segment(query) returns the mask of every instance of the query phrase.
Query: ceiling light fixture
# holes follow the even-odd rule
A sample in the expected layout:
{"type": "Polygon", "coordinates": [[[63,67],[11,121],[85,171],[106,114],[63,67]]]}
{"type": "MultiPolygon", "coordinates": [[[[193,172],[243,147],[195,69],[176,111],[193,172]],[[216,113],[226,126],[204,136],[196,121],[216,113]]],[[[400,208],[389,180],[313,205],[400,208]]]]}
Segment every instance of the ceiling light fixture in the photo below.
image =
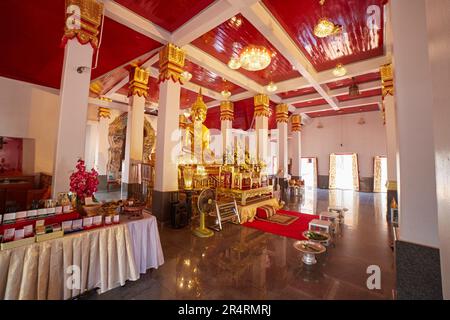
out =
{"type": "Polygon", "coordinates": [[[182,79],[186,82],[189,82],[191,80],[192,76],[192,74],[191,73],[187,71],[183,71],[181,74],[182,79]]]}
{"type": "Polygon", "coordinates": [[[241,52],[240,57],[240,61],[241,67],[249,71],[257,71],[265,69],[271,62],[271,54],[268,49],[263,46],[250,45],[245,47],[243,51],[241,52]]]}
{"type": "Polygon", "coordinates": [[[355,81],[355,78],[353,78],[352,77],[353,83],[349,88],[349,95],[350,97],[354,97],[360,95],[359,87],[358,86],[355,81]]]}
{"type": "Polygon", "coordinates": [[[323,124],[319,121],[317,125],[317,127],[318,129],[322,129],[323,128],[323,124]]]}
{"type": "Polygon", "coordinates": [[[338,63],[335,68],[334,68],[332,72],[334,76],[339,77],[345,76],[347,72],[346,68],[340,63],[338,63]]]}
{"type": "Polygon", "coordinates": [[[231,96],[231,92],[228,90],[225,90],[221,91],[221,93],[222,97],[226,100],[231,96]]]}
{"type": "Polygon", "coordinates": [[[326,0],[321,0],[319,1],[321,8],[321,12],[322,18],[320,18],[318,22],[314,28],[314,35],[320,38],[324,38],[338,33],[342,31],[342,26],[334,24],[334,23],[324,16],[323,12],[323,8],[325,1],[326,0]]]}
{"type": "Polygon", "coordinates": [[[266,85],[266,90],[271,93],[276,91],[278,88],[276,84],[272,81],[271,80],[267,86],[266,85]]]}
{"type": "Polygon", "coordinates": [[[364,125],[366,123],[363,117],[361,117],[357,123],[357,124],[362,125],[364,125]]]}
{"type": "Polygon", "coordinates": [[[240,68],[241,66],[241,61],[240,63],[239,59],[235,58],[231,58],[228,63],[228,67],[231,69],[235,70],[240,68]]]}

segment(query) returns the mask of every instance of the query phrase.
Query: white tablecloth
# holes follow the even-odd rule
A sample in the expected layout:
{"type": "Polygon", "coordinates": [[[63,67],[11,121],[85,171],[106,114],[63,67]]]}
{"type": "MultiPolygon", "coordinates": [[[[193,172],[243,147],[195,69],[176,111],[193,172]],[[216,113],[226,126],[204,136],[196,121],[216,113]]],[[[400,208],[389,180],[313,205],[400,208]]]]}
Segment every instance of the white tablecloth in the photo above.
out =
{"type": "Polygon", "coordinates": [[[100,294],[123,284],[128,280],[135,281],[149,268],[157,268],[164,263],[164,260],[155,216],[145,215],[144,219],[132,221],[113,226],[101,228],[65,236],[60,238],[0,252],[0,299],[69,299],[89,290],[97,288],[100,294]],[[66,284],[72,280],[77,273],[70,274],[66,272],[71,265],[79,266],[80,280],[81,286],[71,289],[66,284]]]}

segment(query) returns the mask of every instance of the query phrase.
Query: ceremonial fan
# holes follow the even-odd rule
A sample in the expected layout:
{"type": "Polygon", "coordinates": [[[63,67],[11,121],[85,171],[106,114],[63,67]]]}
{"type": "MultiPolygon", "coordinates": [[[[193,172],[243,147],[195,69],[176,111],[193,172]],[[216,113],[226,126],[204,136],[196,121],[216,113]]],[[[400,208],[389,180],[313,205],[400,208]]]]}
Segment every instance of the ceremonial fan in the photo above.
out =
{"type": "Polygon", "coordinates": [[[212,189],[204,189],[200,194],[198,198],[198,209],[200,213],[200,226],[196,228],[193,232],[193,234],[199,237],[210,237],[214,235],[214,232],[206,227],[205,224],[206,215],[211,212],[215,210],[215,191],[212,189]]]}

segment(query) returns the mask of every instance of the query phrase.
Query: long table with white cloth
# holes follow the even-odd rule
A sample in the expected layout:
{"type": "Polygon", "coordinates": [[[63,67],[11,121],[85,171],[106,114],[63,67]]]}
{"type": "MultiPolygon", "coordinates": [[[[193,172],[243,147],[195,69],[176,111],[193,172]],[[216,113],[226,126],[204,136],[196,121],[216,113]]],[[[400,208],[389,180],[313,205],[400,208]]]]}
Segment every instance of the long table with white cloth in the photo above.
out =
{"type": "Polygon", "coordinates": [[[47,299],[56,300],[73,298],[89,290],[98,289],[98,293],[103,293],[116,287],[124,285],[127,280],[135,281],[150,268],[157,268],[164,263],[164,259],[158,231],[156,217],[144,213],[144,218],[132,221],[127,220],[117,225],[100,228],[67,235],[61,238],[46,241],[12,249],[0,251],[0,299],[36,299],[43,300],[47,299]]]}

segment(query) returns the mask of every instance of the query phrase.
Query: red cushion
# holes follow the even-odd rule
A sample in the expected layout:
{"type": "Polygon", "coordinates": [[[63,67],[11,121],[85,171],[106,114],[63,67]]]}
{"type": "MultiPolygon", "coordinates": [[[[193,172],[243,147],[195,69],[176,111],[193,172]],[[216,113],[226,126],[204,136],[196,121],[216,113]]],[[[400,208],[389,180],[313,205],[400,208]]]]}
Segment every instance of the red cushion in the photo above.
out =
{"type": "Polygon", "coordinates": [[[269,206],[261,206],[263,207],[258,207],[256,212],[256,216],[261,219],[269,219],[274,213],[275,215],[275,210],[273,207],[269,206]]]}

